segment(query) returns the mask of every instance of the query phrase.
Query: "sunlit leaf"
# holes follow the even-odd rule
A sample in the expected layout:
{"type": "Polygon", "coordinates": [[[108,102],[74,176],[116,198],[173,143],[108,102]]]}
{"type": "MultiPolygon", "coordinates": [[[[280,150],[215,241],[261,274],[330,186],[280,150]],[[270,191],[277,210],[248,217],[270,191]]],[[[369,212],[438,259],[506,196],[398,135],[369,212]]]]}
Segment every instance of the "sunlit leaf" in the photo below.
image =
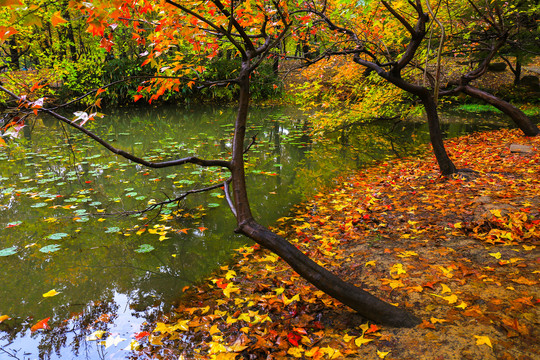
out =
{"type": "Polygon", "coordinates": [[[52,297],[57,295],[61,293],[58,292],[54,289],[53,289],[41,295],[44,297],[52,297]]]}

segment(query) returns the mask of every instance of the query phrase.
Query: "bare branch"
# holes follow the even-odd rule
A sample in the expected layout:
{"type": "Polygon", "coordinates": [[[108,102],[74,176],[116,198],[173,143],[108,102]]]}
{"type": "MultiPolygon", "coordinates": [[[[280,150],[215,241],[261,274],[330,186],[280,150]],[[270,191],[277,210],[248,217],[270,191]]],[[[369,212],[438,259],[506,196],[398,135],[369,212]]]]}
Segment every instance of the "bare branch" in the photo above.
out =
{"type": "MultiPolygon", "coordinates": [[[[115,147],[97,135],[67,118],[49,109],[43,107],[36,110],[46,113],[63,122],[75,128],[99,143],[110,151],[136,163],[152,168],[162,168],[191,163],[202,166],[209,167],[222,167],[230,169],[231,165],[229,161],[221,160],[206,160],[194,156],[161,162],[154,162],[148,161],[115,147]]],[[[2,86],[0,86],[0,91],[3,91],[8,94],[21,103],[23,103],[25,100],[15,94],[2,86]]]]}

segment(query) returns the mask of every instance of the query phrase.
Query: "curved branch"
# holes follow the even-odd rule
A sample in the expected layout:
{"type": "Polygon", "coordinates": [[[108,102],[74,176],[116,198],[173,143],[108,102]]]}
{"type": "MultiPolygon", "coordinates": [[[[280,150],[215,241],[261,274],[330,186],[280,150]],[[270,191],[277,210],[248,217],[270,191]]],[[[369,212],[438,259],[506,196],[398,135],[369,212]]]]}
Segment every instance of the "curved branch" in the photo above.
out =
{"type": "MultiPolygon", "coordinates": [[[[80,131],[100,144],[110,151],[127,159],[150,168],[162,168],[191,163],[202,166],[209,167],[222,167],[230,169],[231,165],[229,161],[221,160],[206,160],[194,156],[161,162],[154,162],[148,161],[115,147],[100,137],[89,130],[79,125],[67,118],[47,108],[34,109],[46,113],[80,131]]],[[[3,91],[22,103],[25,100],[15,94],[2,86],[0,86],[0,91],[3,91]]]]}

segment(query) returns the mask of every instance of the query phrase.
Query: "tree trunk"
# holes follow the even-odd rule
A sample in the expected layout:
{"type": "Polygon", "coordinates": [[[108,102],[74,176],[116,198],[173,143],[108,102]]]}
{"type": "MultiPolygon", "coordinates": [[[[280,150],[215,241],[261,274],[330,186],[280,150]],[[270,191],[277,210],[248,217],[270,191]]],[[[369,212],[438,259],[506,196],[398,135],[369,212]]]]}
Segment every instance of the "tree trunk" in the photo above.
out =
{"type": "Polygon", "coordinates": [[[523,132],[527,136],[539,136],[540,131],[536,125],[532,123],[528,117],[519,109],[511,104],[493,95],[472,86],[466,85],[460,90],[464,93],[482,100],[492,105],[506,114],[511,117],[514,122],[523,132]]]}
{"type": "Polygon", "coordinates": [[[436,104],[432,94],[427,91],[420,97],[426,111],[431,143],[433,148],[434,154],[437,160],[442,175],[450,175],[457,172],[457,169],[448,155],[444,146],[443,138],[436,104]]]}
{"type": "Polygon", "coordinates": [[[365,318],[379,324],[397,327],[413,327],[421,322],[418,318],[401,309],[381,300],[358,287],[344,281],[312,260],[293,245],[283,238],[270,231],[251,219],[240,224],[238,231],[254,240],[261,245],[275,253],[285,261],[301,276],[319,289],[353,309],[365,318]]]}
{"type": "Polygon", "coordinates": [[[279,256],[285,261],[302,277],[321,290],[355,310],[362,316],[377,323],[397,327],[411,327],[420,323],[419,319],[405,311],[381,300],[361,289],[344,281],[315,262],[286,240],[259,224],[253,219],[249,205],[246,188],[244,172],[244,142],[249,101],[249,77],[247,72],[249,62],[245,61],[242,67],[242,74],[240,78],[240,94],[238,111],[235,126],[231,171],[232,177],[233,196],[238,226],[236,231],[247,236],[279,256]]]}
{"type": "Polygon", "coordinates": [[[519,86],[521,81],[521,72],[522,68],[521,63],[519,60],[516,60],[516,66],[514,70],[512,70],[512,71],[514,75],[514,82],[513,82],[515,86],[519,86]]]}
{"type": "Polygon", "coordinates": [[[20,61],[19,63],[20,56],[17,42],[15,36],[11,36],[8,42],[10,54],[10,65],[11,69],[15,70],[19,70],[20,68],[20,61]]]}

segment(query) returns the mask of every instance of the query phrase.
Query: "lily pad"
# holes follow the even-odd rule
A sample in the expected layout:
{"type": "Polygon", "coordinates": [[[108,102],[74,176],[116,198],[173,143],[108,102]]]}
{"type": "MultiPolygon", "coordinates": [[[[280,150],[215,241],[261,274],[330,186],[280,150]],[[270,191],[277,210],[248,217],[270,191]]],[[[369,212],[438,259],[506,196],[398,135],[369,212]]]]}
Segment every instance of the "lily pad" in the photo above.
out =
{"type": "Polygon", "coordinates": [[[63,238],[68,236],[68,234],[66,233],[56,233],[48,236],[49,239],[54,240],[59,240],[63,238]]]}
{"type": "Polygon", "coordinates": [[[61,245],[57,244],[52,244],[41,248],[39,251],[43,253],[48,253],[55,252],[61,249],[61,245]]]}
{"type": "Polygon", "coordinates": [[[9,256],[15,254],[17,251],[16,245],[11,247],[0,250],[0,256],[9,256]]]}
{"type": "Polygon", "coordinates": [[[41,202],[42,203],[37,203],[31,206],[33,208],[38,208],[47,206],[49,204],[45,203],[41,202]]]}
{"type": "Polygon", "coordinates": [[[221,206],[219,205],[221,204],[213,203],[208,203],[208,207],[213,208],[221,206]]]}
{"type": "Polygon", "coordinates": [[[135,249],[135,252],[142,253],[146,253],[151,251],[155,249],[152,245],[146,244],[141,244],[138,249],[135,249]]]}
{"type": "Polygon", "coordinates": [[[104,232],[107,233],[116,233],[121,231],[122,230],[118,227],[110,227],[104,232]]]}

